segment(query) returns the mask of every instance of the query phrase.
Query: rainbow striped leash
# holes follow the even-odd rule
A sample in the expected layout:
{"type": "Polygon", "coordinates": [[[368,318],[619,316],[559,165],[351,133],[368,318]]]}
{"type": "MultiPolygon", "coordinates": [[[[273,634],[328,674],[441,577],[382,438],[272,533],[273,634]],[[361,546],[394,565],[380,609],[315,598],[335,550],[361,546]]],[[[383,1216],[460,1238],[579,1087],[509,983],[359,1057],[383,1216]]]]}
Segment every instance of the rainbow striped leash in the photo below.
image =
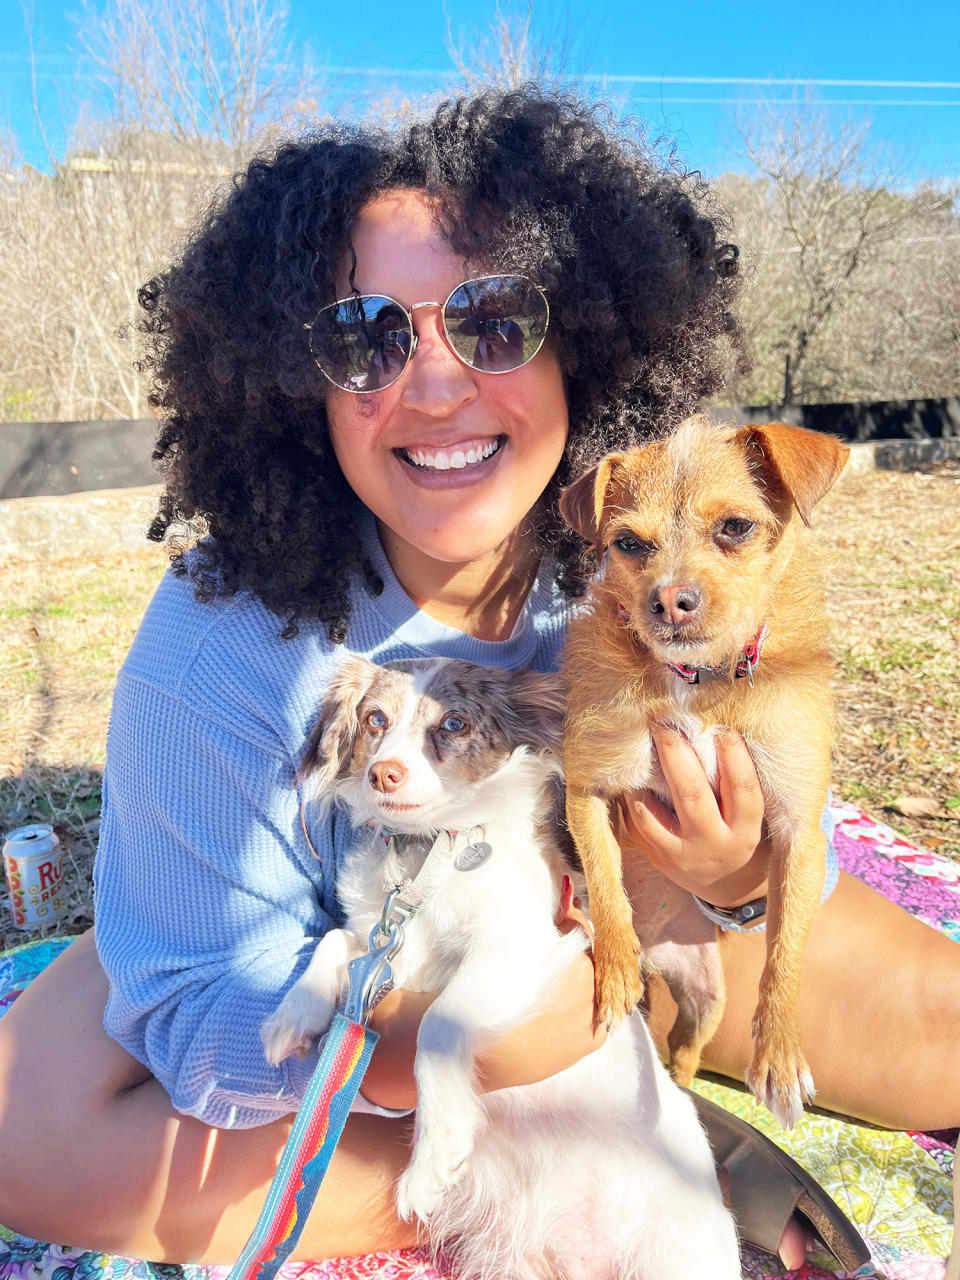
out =
{"type": "Polygon", "coordinates": [[[314,1203],[379,1036],[365,1025],[376,999],[392,986],[392,974],[389,962],[403,943],[403,923],[411,910],[394,910],[395,893],[389,894],[381,919],[371,932],[368,953],[348,963],[348,993],[325,1035],[318,1062],[308,1083],[258,1220],[241,1254],[228,1275],[228,1280],[271,1280],[295,1248],[314,1203]]]}
{"type": "Polygon", "coordinates": [[[240,1256],[231,1271],[227,1280],[271,1280],[296,1246],[336,1146],[378,1038],[377,1034],[339,1012],[335,1014],[316,1067],[309,1081],[255,1227],[240,1256]]]}

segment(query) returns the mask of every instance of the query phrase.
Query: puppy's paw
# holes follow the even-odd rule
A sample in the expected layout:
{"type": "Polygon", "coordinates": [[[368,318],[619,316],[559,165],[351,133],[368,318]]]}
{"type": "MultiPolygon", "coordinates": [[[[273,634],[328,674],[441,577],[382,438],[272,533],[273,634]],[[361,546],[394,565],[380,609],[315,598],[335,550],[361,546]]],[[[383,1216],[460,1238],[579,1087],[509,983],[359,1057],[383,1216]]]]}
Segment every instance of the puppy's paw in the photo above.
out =
{"type": "Polygon", "coordinates": [[[632,947],[622,947],[615,950],[598,948],[595,943],[594,954],[595,982],[595,993],[599,1019],[609,1027],[615,1027],[626,1017],[631,1015],[644,994],[644,983],[639,969],[637,951],[632,947]]]}
{"type": "Polygon", "coordinates": [[[802,1054],[798,1052],[775,1057],[763,1053],[758,1047],[751,1066],[746,1074],[745,1081],[755,1098],[766,1106],[785,1128],[791,1128],[800,1118],[804,1105],[812,1102],[815,1095],[814,1082],[808,1066],[802,1054]]]}
{"type": "Polygon", "coordinates": [[[328,1027],[334,1011],[334,1001],[297,983],[288,993],[276,1011],[266,1019],[261,1028],[261,1036],[267,1059],[272,1065],[277,1065],[293,1053],[304,1054],[328,1027]]]}
{"type": "Polygon", "coordinates": [[[416,1217],[426,1220],[438,1207],[444,1193],[462,1177],[468,1167],[468,1159],[473,1150],[476,1130],[475,1117],[462,1113],[453,1123],[420,1125],[414,1146],[414,1153],[409,1165],[399,1179],[396,1198],[398,1213],[406,1220],[416,1217]]]}
{"type": "Polygon", "coordinates": [[[430,1170],[421,1168],[415,1164],[411,1164],[401,1176],[398,1182],[396,1194],[396,1205],[398,1214],[405,1222],[416,1218],[427,1221],[440,1205],[446,1187],[433,1176],[430,1170]]]}

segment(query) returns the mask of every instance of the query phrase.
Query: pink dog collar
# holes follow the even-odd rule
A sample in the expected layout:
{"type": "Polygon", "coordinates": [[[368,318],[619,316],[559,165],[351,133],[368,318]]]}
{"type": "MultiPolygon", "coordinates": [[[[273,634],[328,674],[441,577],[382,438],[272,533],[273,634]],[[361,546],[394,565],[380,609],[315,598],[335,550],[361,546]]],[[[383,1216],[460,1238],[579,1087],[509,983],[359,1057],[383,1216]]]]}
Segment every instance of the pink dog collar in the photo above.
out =
{"type": "MultiPolygon", "coordinates": [[[[735,679],[747,677],[753,685],[753,672],[758,665],[762,648],[767,636],[767,626],[763,624],[755,637],[742,651],[736,665],[735,679]]],[[[691,684],[704,683],[714,680],[727,678],[727,673],[723,668],[711,667],[696,668],[677,663],[665,663],[667,667],[681,679],[691,684]]]]}
{"type": "MultiPolygon", "coordinates": [[[[753,673],[759,663],[762,648],[768,634],[767,624],[762,624],[754,639],[743,648],[737,662],[734,679],[747,678],[752,686],[753,682],[753,673]]],[[[728,679],[728,673],[724,667],[692,667],[684,664],[667,662],[662,664],[686,683],[695,684],[728,679]]],[[[618,622],[630,628],[630,612],[618,601],[616,605],[618,622]]],[[[639,640],[641,639],[634,630],[632,634],[639,640]]]]}

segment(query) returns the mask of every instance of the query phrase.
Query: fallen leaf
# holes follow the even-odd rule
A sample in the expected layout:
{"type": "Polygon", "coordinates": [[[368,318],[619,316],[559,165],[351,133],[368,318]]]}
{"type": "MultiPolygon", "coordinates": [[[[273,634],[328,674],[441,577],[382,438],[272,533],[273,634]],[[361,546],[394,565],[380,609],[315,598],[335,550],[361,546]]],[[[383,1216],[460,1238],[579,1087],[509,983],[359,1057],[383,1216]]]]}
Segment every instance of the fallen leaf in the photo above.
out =
{"type": "Polygon", "coordinates": [[[883,807],[905,816],[912,817],[927,817],[944,816],[939,801],[929,797],[917,796],[901,796],[883,807]]]}

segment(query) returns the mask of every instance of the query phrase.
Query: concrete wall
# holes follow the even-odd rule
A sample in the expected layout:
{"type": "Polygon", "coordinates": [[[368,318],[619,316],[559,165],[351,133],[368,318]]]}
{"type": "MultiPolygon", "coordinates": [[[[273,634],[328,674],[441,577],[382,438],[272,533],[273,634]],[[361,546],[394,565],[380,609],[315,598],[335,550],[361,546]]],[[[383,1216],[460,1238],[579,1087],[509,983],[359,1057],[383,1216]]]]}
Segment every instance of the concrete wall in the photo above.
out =
{"type": "MultiPolygon", "coordinates": [[[[0,499],[69,494],[91,490],[125,488],[153,484],[159,479],[151,459],[157,424],[152,419],[129,421],[0,424],[0,499]]],[[[954,445],[960,437],[960,398],[949,399],[803,406],[719,407],[714,411],[720,419],[745,423],[778,420],[836,434],[851,442],[890,441],[942,441],[946,449],[942,456],[956,456],[954,445]]]]}
{"type": "Polygon", "coordinates": [[[953,439],[960,438],[960,397],[940,399],[843,403],[794,406],[761,406],[718,408],[717,416],[743,423],[777,420],[836,435],[850,442],[953,439]]]}
{"type": "Polygon", "coordinates": [[[18,423],[0,424],[0,499],[66,494],[91,490],[135,487],[156,483],[159,477],[150,459],[158,426],[154,419],[55,423],[18,423]]]}

